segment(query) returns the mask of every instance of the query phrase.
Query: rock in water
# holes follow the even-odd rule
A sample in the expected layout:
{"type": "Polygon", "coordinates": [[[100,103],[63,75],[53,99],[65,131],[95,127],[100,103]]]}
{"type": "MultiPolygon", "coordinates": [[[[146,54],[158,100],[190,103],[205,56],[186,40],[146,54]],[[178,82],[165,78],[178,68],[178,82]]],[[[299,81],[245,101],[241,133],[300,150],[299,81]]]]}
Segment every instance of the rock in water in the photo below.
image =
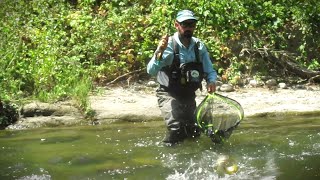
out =
{"type": "Polygon", "coordinates": [[[232,85],[228,84],[223,84],[222,86],[221,84],[220,91],[226,92],[230,92],[234,91],[234,89],[232,85]]]}

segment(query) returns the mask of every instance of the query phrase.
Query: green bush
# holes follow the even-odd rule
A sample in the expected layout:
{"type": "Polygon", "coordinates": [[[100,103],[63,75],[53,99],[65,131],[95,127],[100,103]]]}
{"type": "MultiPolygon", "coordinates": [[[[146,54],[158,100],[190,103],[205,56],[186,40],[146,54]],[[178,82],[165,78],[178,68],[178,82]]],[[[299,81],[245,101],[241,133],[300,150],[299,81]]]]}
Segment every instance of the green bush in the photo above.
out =
{"type": "Polygon", "coordinates": [[[262,66],[249,58],[240,58],[239,51],[242,47],[253,48],[266,48],[285,51],[296,55],[296,61],[302,65],[311,69],[319,69],[319,41],[320,1],[309,1],[241,0],[237,1],[219,0],[208,1],[202,0],[139,0],[49,0],[45,1],[41,0],[20,1],[2,0],[0,4],[0,89],[0,99],[19,99],[29,97],[37,98],[43,101],[54,101],[72,98],[78,100],[80,109],[87,109],[88,105],[86,95],[97,85],[102,85],[125,73],[145,67],[152,55],[157,45],[158,40],[163,34],[175,32],[173,24],[177,11],[183,9],[190,9],[195,11],[200,20],[198,24],[196,35],[204,41],[215,60],[215,65],[220,75],[225,76],[230,80],[237,76],[252,72],[253,70],[262,71],[271,67],[262,66]]]}

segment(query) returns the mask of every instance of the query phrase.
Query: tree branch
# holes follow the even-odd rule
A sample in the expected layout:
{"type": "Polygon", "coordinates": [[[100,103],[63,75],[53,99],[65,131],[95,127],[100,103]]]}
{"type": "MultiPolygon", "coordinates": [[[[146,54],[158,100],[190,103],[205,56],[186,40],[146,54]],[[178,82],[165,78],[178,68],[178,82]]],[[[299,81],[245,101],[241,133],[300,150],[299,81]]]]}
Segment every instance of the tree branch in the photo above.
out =
{"type": "Polygon", "coordinates": [[[140,73],[145,70],[146,70],[146,68],[142,68],[142,69],[135,70],[133,71],[122,75],[107,83],[106,86],[110,85],[127,76],[129,76],[136,73],[140,73]]]}

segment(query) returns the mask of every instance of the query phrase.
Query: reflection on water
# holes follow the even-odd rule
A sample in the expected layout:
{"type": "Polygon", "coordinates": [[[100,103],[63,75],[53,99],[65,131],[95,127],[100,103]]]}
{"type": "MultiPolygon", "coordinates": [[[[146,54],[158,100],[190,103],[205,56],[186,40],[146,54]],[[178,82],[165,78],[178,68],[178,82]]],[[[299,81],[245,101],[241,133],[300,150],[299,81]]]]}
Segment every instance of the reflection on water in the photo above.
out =
{"type": "Polygon", "coordinates": [[[245,119],[241,125],[235,131],[227,143],[223,145],[214,145],[209,138],[203,136],[195,140],[188,140],[174,147],[167,147],[160,143],[165,133],[164,122],[132,123],[118,123],[106,125],[53,128],[47,128],[19,131],[0,131],[0,179],[129,179],[166,179],[170,180],[217,179],[278,179],[283,180],[290,179],[320,179],[320,119],[312,117],[303,118],[271,119],[245,119]],[[238,169],[236,173],[225,173],[222,165],[217,164],[218,159],[226,156],[230,158],[238,169]]]}

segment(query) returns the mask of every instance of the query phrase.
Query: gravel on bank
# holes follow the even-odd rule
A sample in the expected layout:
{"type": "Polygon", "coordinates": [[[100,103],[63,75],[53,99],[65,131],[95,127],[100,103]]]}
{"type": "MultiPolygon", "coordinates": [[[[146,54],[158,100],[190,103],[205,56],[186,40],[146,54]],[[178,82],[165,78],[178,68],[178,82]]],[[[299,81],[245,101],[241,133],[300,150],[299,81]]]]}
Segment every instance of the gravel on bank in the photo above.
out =
{"type": "MultiPolygon", "coordinates": [[[[270,90],[266,88],[252,88],[244,89],[246,88],[238,89],[233,92],[216,92],[231,98],[239,102],[242,106],[246,117],[258,117],[284,115],[320,115],[320,91],[318,86],[312,89],[282,89],[270,90]]],[[[162,119],[157,105],[157,101],[154,90],[135,90],[128,88],[112,88],[97,96],[90,96],[91,107],[97,112],[97,119],[101,121],[125,120],[128,121],[146,121],[162,119]]],[[[206,92],[197,92],[197,103],[200,103],[204,99],[206,92]]]]}

